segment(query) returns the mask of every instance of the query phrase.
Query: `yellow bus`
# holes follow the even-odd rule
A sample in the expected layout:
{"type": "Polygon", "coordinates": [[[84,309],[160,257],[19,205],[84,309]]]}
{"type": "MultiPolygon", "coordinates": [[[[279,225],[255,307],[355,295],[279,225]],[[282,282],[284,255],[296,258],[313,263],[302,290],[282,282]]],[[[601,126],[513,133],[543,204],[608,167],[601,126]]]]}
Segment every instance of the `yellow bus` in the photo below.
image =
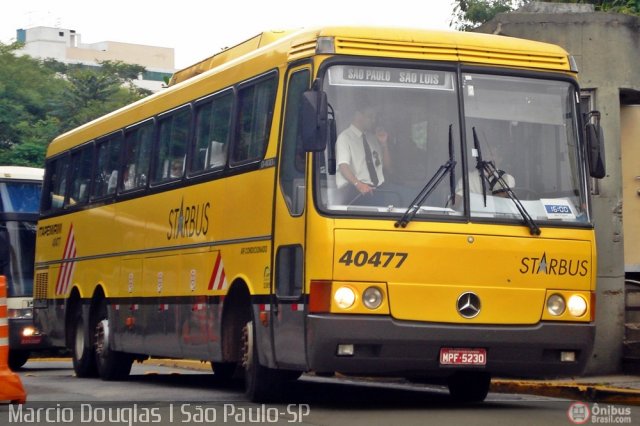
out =
{"type": "Polygon", "coordinates": [[[587,176],[603,176],[600,129],[578,113],[579,93],[574,62],[561,47],[492,35],[405,29],[336,27],[263,34],[175,74],[167,89],[58,137],[48,148],[37,244],[35,299],[37,323],[51,344],[71,348],[77,377],[97,375],[108,381],[128,376],[132,362],[154,356],[211,360],[216,381],[243,373],[248,397],[256,401],[274,399],[302,373],[390,376],[446,383],[455,399],[470,401],[485,399],[491,376],[537,377],[580,374],[591,354],[594,336],[596,253],[587,176]]]}

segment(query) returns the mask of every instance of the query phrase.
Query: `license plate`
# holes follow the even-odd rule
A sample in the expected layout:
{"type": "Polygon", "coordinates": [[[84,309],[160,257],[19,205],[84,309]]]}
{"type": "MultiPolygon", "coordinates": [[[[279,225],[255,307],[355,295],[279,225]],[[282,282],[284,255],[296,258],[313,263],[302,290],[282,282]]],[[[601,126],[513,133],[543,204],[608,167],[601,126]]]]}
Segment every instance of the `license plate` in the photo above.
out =
{"type": "Polygon", "coordinates": [[[20,342],[23,345],[33,345],[40,344],[42,340],[42,336],[22,336],[20,342]]]}
{"type": "Polygon", "coordinates": [[[442,348],[440,351],[440,365],[458,365],[481,366],[486,365],[487,359],[486,349],[482,348],[442,348]]]}

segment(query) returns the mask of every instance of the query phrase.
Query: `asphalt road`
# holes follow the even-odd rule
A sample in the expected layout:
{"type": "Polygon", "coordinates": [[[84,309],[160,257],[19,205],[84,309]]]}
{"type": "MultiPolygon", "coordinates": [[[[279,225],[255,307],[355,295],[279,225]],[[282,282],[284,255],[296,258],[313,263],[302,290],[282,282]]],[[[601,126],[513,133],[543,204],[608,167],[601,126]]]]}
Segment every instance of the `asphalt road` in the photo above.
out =
{"type": "Polygon", "coordinates": [[[196,424],[281,424],[370,426],[375,425],[562,425],[581,424],[587,411],[589,416],[583,424],[603,423],[636,424],[640,421],[640,408],[602,403],[596,404],[572,405],[576,401],[516,394],[490,394],[484,403],[469,405],[453,403],[444,388],[394,382],[306,376],[291,384],[283,404],[252,404],[245,399],[240,383],[222,387],[214,385],[211,372],[146,364],[135,364],[129,380],[122,382],[105,382],[98,379],[79,379],[74,376],[70,361],[48,361],[30,360],[19,373],[27,393],[28,403],[22,406],[0,405],[0,425],[28,425],[69,424],[77,425],[114,424],[129,426],[196,424]]]}

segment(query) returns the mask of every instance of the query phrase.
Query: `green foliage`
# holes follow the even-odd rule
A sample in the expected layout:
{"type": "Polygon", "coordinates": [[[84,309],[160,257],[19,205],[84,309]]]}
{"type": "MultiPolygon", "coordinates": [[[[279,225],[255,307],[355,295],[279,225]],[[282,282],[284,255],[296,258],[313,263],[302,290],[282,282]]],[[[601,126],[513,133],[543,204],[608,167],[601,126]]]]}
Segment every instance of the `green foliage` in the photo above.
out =
{"type": "Polygon", "coordinates": [[[595,4],[597,10],[627,14],[634,15],[640,15],[640,0],[611,0],[609,1],[596,1],[590,2],[595,4]]]}
{"type": "Polygon", "coordinates": [[[132,82],[146,69],[142,66],[126,64],[119,61],[104,61],[99,68],[65,64],[52,59],[40,60],[25,56],[16,56],[16,51],[22,47],[19,42],[7,45],[0,43],[0,164],[42,167],[47,145],[53,138],[62,133],[146,96],[150,94],[149,90],[137,88],[132,82]]]}
{"type": "MultiPolygon", "coordinates": [[[[490,20],[499,13],[511,11],[531,2],[533,0],[455,0],[450,26],[463,31],[470,30],[490,20]]],[[[613,12],[634,15],[640,15],[640,0],[545,0],[546,2],[567,3],[593,4],[596,11],[613,12]]]]}
{"type": "Polygon", "coordinates": [[[459,30],[466,31],[470,30],[493,18],[497,13],[507,12],[516,9],[529,1],[527,0],[458,0],[454,2],[453,18],[450,24],[459,30]]]}

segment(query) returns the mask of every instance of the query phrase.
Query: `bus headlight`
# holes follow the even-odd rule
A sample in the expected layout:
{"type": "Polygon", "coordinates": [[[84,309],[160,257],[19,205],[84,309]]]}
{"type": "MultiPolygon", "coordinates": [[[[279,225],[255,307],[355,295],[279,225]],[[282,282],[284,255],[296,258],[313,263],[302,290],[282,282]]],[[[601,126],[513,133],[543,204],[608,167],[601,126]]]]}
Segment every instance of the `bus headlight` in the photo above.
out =
{"type": "Polygon", "coordinates": [[[378,308],[382,303],[383,299],[383,295],[380,289],[376,287],[368,287],[363,294],[363,304],[368,308],[373,310],[378,308]]]}
{"type": "Polygon", "coordinates": [[[587,308],[587,303],[584,298],[578,295],[572,295],[569,299],[567,305],[569,312],[572,316],[579,317],[583,316],[586,312],[587,308]]]}
{"type": "Polygon", "coordinates": [[[563,314],[565,310],[566,304],[564,299],[561,295],[557,294],[553,294],[548,298],[547,303],[547,309],[550,314],[554,316],[559,316],[563,314]]]}
{"type": "Polygon", "coordinates": [[[28,326],[30,327],[25,327],[22,331],[22,336],[25,337],[30,337],[35,335],[36,333],[36,329],[33,327],[28,326]]]}
{"type": "Polygon", "coordinates": [[[33,312],[32,308],[12,309],[11,308],[7,310],[8,318],[17,319],[29,319],[33,318],[33,312]]]}
{"type": "Polygon", "coordinates": [[[334,296],[334,300],[337,306],[341,309],[347,309],[351,307],[355,303],[356,297],[355,292],[351,288],[347,287],[340,287],[335,291],[334,296]]]}

